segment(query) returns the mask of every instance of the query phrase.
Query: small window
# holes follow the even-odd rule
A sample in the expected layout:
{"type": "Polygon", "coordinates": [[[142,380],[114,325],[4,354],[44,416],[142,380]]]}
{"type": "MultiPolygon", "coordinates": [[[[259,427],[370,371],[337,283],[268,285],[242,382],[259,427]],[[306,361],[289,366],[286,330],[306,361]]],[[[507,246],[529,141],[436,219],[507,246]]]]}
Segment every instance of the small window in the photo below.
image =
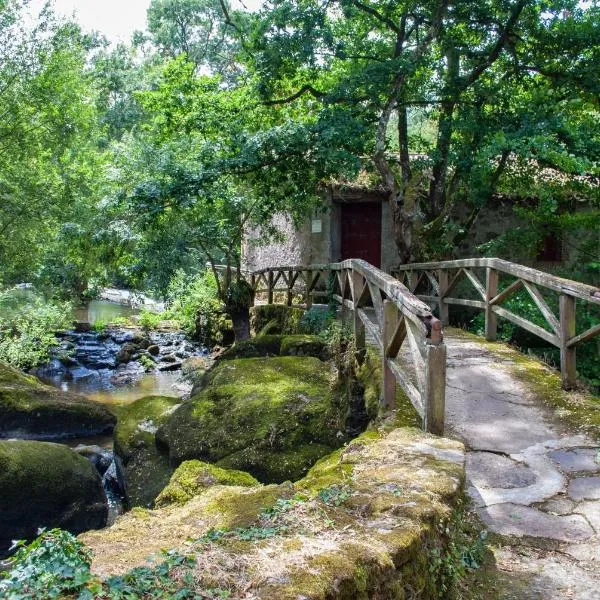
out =
{"type": "Polygon", "coordinates": [[[563,260],[562,243],[562,239],[560,235],[555,233],[547,233],[543,239],[542,244],[537,256],[537,261],[544,262],[559,262],[563,260]]]}

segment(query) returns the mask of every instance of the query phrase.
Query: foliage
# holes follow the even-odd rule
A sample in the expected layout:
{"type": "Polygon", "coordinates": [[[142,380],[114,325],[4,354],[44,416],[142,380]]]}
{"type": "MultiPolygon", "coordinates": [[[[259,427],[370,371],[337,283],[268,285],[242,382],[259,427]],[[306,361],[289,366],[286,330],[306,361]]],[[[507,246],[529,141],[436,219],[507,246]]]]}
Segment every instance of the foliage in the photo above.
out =
{"type": "Polygon", "coordinates": [[[0,595],[7,600],[23,600],[33,598],[56,598],[79,591],[91,580],[90,565],[92,560],[90,551],[71,534],[62,530],[54,529],[46,532],[40,531],[41,535],[29,545],[22,541],[15,542],[16,553],[10,558],[8,571],[0,576],[0,595]]]}
{"type": "Polygon", "coordinates": [[[22,369],[27,369],[46,362],[49,358],[51,349],[58,344],[55,334],[58,330],[67,328],[72,322],[72,307],[69,303],[56,301],[49,301],[35,294],[29,294],[15,298],[16,290],[0,291],[0,359],[22,369]]]}
{"type": "Polygon", "coordinates": [[[192,276],[182,270],[178,270],[171,280],[167,294],[169,308],[167,314],[180,322],[185,330],[193,337],[205,343],[222,342],[222,329],[226,326],[226,318],[223,312],[223,303],[218,299],[215,277],[211,271],[206,270],[192,276]]]}
{"type": "Polygon", "coordinates": [[[17,551],[9,560],[9,570],[0,576],[0,594],[7,600],[26,600],[32,598],[47,599],[63,597],[76,597],[80,600],[91,600],[95,598],[109,598],[113,600],[128,600],[132,598],[159,598],[209,600],[229,597],[228,591],[216,588],[197,590],[192,570],[196,563],[195,559],[172,551],[163,553],[161,562],[157,566],[135,568],[121,576],[114,576],[102,581],[91,574],[90,567],[92,559],[91,552],[72,535],[66,531],[55,529],[43,533],[29,545],[22,541],[14,543],[17,551]]]}
{"type": "Polygon", "coordinates": [[[138,324],[145,330],[156,329],[164,317],[163,314],[150,311],[146,310],[142,310],[138,318],[138,324]]]}
{"type": "Polygon", "coordinates": [[[330,325],[335,318],[335,314],[328,310],[324,310],[312,307],[312,308],[305,312],[300,321],[300,328],[302,333],[318,335],[327,330],[330,325]]]}
{"type": "Polygon", "coordinates": [[[325,488],[322,488],[318,493],[319,498],[326,504],[334,506],[340,506],[353,495],[351,491],[347,486],[334,486],[336,485],[325,488]]]}

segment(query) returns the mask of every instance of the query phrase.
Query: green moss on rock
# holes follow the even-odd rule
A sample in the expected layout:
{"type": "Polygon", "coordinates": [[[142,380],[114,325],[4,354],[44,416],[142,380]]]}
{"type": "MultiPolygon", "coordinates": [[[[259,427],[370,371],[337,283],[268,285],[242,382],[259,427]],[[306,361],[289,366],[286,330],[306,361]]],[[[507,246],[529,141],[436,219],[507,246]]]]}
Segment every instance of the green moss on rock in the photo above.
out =
{"type": "Polygon", "coordinates": [[[317,336],[311,335],[292,335],[283,337],[281,344],[280,351],[281,356],[312,356],[318,358],[325,358],[326,350],[326,345],[324,341],[317,336]]]}
{"type": "Polygon", "coordinates": [[[44,384],[34,377],[24,374],[17,369],[4,363],[0,363],[0,438],[12,438],[50,440],[106,433],[113,431],[116,418],[107,408],[82,396],[63,391],[44,384]]]}
{"type": "Polygon", "coordinates": [[[250,487],[261,484],[249,474],[238,470],[224,469],[208,463],[196,460],[182,462],[173,474],[167,486],[157,498],[155,503],[157,507],[173,504],[183,504],[213,485],[224,485],[250,487]]]}
{"type": "Polygon", "coordinates": [[[39,527],[60,527],[76,533],[105,526],[108,509],[105,495],[100,477],[92,463],[64,445],[45,442],[16,440],[0,441],[0,557],[15,539],[33,539],[39,527]]]}
{"type": "Polygon", "coordinates": [[[257,337],[237,343],[222,354],[219,360],[229,360],[241,358],[275,357],[280,355],[283,356],[312,356],[316,358],[325,358],[326,345],[319,337],[310,335],[265,335],[257,337]]]}
{"type": "Polygon", "coordinates": [[[292,307],[284,305],[258,305],[250,309],[250,319],[251,329],[254,335],[259,335],[264,329],[267,334],[282,334],[289,335],[301,333],[301,321],[305,311],[304,309],[297,307],[292,307]]]}
{"type": "Polygon", "coordinates": [[[168,447],[172,462],[176,464],[194,458],[249,472],[263,481],[275,482],[298,479],[305,473],[310,464],[345,441],[344,424],[347,410],[346,401],[336,395],[334,376],[330,369],[317,359],[308,357],[280,357],[267,360],[254,358],[223,361],[211,371],[209,385],[199,394],[176,410],[166,425],[158,430],[159,441],[168,447]]]}

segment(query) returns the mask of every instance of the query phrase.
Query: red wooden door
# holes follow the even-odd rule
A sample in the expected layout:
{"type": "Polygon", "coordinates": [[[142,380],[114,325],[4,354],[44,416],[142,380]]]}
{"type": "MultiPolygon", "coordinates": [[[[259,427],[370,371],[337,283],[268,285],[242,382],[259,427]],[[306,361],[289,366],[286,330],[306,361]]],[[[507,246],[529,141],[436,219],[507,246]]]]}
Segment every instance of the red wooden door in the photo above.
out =
{"type": "Polygon", "coordinates": [[[341,259],[360,258],[379,268],[381,264],[381,240],[382,216],[381,203],[377,202],[369,203],[359,203],[341,204],[341,259]]]}

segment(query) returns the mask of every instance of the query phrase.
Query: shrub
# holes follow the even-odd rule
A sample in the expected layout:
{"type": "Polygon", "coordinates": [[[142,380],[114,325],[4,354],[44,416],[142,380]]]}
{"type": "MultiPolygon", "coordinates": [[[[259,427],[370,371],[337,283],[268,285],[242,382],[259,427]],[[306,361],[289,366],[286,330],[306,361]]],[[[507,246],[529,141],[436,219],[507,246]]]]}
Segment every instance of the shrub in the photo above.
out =
{"type": "Polygon", "coordinates": [[[161,321],[163,320],[164,316],[162,313],[156,313],[146,310],[142,310],[139,316],[138,320],[138,324],[145,330],[156,329],[161,321]]]}
{"type": "Polygon", "coordinates": [[[69,327],[72,322],[72,305],[66,302],[48,301],[34,294],[30,294],[25,298],[21,298],[16,303],[14,290],[0,293],[0,359],[20,368],[27,369],[43,363],[49,360],[51,349],[58,344],[55,333],[60,330],[69,327]]]}

